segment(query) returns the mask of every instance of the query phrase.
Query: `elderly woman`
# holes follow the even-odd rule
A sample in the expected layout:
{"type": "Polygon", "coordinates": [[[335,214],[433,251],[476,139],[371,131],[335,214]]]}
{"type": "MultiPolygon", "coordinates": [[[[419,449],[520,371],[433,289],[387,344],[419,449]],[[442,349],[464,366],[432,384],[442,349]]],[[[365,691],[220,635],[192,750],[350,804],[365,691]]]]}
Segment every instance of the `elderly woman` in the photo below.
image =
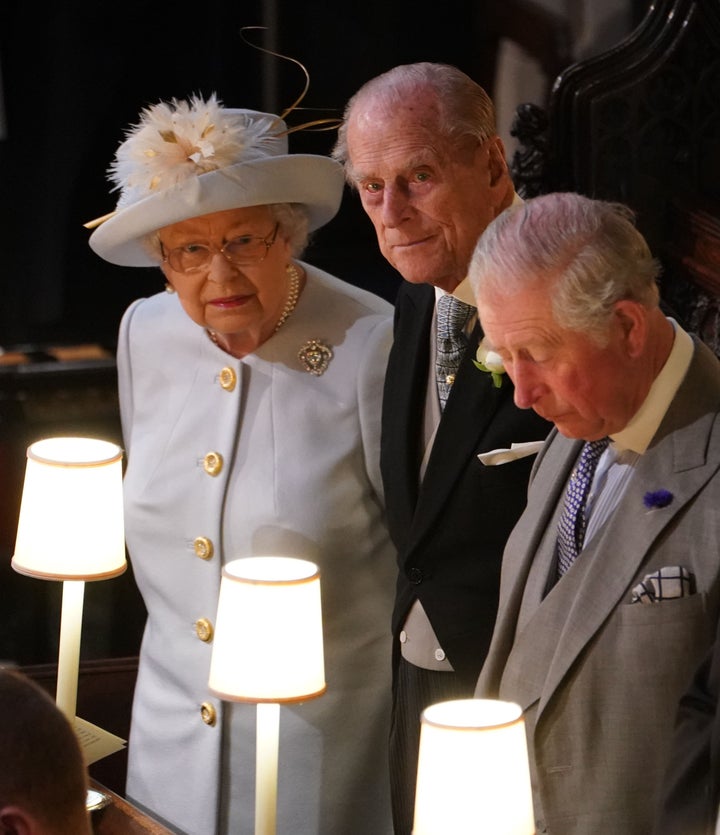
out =
{"type": "Polygon", "coordinates": [[[343,175],[340,166],[325,156],[287,154],[287,127],[276,115],[224,108],[214,97],[161,103],[145,109],[120,146],[109,174],[120,194],[116,211],[97,226],[89,241],[93,251],[112,263],[130,266],[160,265],[168,291],[132,303],[121,322],[118,349],[120,404],[127,463],[125,482],[126,537],[133,569],[147,609],[129,743],[127,795],[178,832],[200,835],[254,832],[255,710],[252,705],[223,703],[208,691],[208,676],[222,565],[233,558],[276,553],[313,560],[321,570],[327,692],[321,698],[281,710],[278,815],[278,832],[373,835],[390,832],[386,751],[390,696],[388,627],[393,594],[394,556],[384,522],[379,469],[380,400],[391,333],[391,305],[297,259],[311,232],[331,220],[342,201],[343,175]]]}

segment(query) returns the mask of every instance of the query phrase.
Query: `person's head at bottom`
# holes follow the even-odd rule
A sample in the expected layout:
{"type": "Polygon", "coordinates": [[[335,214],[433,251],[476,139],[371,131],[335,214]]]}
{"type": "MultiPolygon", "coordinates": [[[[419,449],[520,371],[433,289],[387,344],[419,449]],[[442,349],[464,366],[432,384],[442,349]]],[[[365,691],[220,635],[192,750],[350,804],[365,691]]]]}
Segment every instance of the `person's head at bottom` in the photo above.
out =
{"type": "Polygon", "coordinates": [[[87,771],[78,739],[72,726],[47,692],[26,676],[10,669],[0,669],[0,750],[2,758],[0,769],[0,835],[91,835],[92,830],[86,806],[88,783],[87,771]]]}

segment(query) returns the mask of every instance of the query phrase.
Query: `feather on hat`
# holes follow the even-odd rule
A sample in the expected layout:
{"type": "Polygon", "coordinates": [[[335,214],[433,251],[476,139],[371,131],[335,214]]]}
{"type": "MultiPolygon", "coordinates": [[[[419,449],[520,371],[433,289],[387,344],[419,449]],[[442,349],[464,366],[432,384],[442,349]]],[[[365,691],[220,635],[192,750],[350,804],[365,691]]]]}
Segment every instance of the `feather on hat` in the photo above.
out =
{"type": "Polygon", "coordinates": [[[328,157],[305,154],[288,154],[287,127],[279,116],[258,111],[224,108],[213,94],[207,101],[197,96],[184,101],[161,102],[141,111],[139,122],[127,131],[108,172],[114,191],[121,191],[115,212],[86,226],[99,224],[88,240],[91,248],[106,261],[125,266],[152,266],[158,264],[144,244],[147,236],[156,230],[183,220],[223,210],[276,203],[300,203],[308,211],[310,232],[333,219],[340,206],[344,181],[342,166],[328,157]]]}

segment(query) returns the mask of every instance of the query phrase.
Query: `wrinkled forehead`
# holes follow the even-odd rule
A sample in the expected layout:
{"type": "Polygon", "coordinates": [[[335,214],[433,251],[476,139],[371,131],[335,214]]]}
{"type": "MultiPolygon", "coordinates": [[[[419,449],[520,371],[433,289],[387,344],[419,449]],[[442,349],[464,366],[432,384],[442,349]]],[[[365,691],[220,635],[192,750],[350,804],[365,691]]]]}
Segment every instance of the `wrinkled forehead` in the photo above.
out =
{"type": "Polygon", "coordinates": [[[424,165],[433,166],[443,164],[452,158],[453,144],[450,139],[441,135],[438,129],[437,116],[421,105],[403,104],[393,111],[386,107],[375,104],[356,113],[348,124],[347,141],[349,163],[354,174],[359,178],[380,176],[424,165]]]}

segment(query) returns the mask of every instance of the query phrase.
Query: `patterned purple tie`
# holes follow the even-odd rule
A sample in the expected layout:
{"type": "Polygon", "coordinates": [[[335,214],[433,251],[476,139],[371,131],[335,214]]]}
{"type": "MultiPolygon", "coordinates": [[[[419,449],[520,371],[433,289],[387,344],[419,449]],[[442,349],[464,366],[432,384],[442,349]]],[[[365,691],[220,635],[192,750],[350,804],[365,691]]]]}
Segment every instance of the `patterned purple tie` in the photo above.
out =
{"type": "Polygon", "coordinates": [[[586,525],[585,506],[595,470],[600,457],[609,444],[609,438],[602,439],[586,443],[582,450],[579,461],[571,475],[565,495],[565,503],[559,524],[557,540],[558,575],[562,576],[569,568],[583,547],[586,525]]]}
{"type": "Polygon", "coordinates": [[[468,342],[464,334],[464,329],[477,309],[473,306],[465,303],[449,294],[440,297],[437,303],[437,312],[436,377],[438,392],[442,410],[444,408],[458,368],[468,342]]]}

